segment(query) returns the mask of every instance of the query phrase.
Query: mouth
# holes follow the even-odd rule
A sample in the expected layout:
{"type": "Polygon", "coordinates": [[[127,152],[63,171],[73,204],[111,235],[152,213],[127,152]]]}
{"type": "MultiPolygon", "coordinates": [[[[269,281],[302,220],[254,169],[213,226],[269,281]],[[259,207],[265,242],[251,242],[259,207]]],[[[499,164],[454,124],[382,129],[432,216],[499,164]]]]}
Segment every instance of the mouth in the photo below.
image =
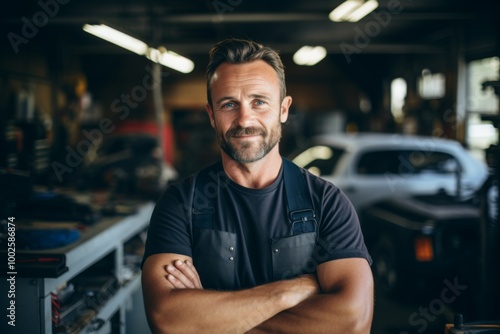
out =
{"type": "Polygon", "coordinates": [[[241,139],[245,139],[259,137],[262,135],[260,134],[250,134],[248,135],[234,135],[230,137],[232,138],[241,139]]]}
{"type": "Polygon", "coordinates": [[[265,136],[265,132],[261,129],[255,128],[233,128],[235,129],[230,129],[227,133],[226,137],[229,139],[233,138],[236,139],[250,139],[265,136]]]}

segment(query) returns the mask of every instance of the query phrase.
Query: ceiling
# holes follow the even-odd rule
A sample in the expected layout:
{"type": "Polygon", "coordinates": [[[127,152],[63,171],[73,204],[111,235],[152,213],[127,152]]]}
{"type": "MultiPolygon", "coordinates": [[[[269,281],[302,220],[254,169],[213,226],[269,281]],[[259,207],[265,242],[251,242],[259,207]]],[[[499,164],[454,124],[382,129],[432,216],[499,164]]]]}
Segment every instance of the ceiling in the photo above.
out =
{"type": "MultiPolygon", "coordinates": [[[[196,68],[189,76],[174,72],[169,81],[186,78],[198,78],[202,81],[208,58],[208,51],[215,42],[228,37],[250,38],[279,50],[287,71],[287,82],[322,82],[331,85],[334,80],[335,101],[342,100],[347,77],[370,96],[374,105],[380,105],[383,94],[380,80],[388,75],[387,70],[405,55],[414,55],[424,59],[425,66],[440,66],[440,71],[450,63],[452,68],[456,62],[447,55],[464,46],[463,39],[473,41],[478,52],[500,53],[500,0],[378,0],[381,6],[357,23],[331,22],[327,15],[345,0],[292,0],[282,1],[260,0],[145,0],[141,1],[119,0],[18,0],[4,3],[0,12],[0,56],[0,74],[17,75],[19,64],[26,69],[34,67],[40,50],[49,61],[49,69],[70,70],[76,59],[87,76],[90,86],[97,87],[113,86],[117,90],[128,88],[125,80],[133,80],[130,72],[135,70],[139,78],[144,75],[139,56],[84,32],[81,27],[87,23],[104,23],[142,40],[152,47],[163,46],[193,60],[196,68]],[[328,57],[316,66],[310,67],[293,65],[292,54],[304,45],[322,45],[328,50],[328,57]],[[17,45],[17,53],[8,38],[13,35],[26,39],[17,45]],[[4,57],[16,57],[16,68],[10,68],[9,61],[2,63],[4,57]],[[35,33],[25,29],[34,22],[38,25],[35,33]],[[353,58],[355,66],[347,66],[353,58]],[[484,31],[493,31],[486,38],[484,31]]],[[[323,94],[332,95],[331,90],[323,94]]],[[[417,73],[422,68],[414,68],[417,73]]]]}
{"type": "Polygon", "coordinates": [[[59,40],[80,53],[117,53],[126,52],[82,31],[82,25],[86,23],[105,23],[145,41],[151,46],[163,46],[189,57],[205,56],[213,43],[229,36],[251,38],[279,49],[282,54],[291,54],[303,45],[322,45],[332,54],[345,54],[347,50],[368,54],[378,53],[403,54],[439,53],[443,51],[442,38],[450,34],[450,30],[467,24],[489,20],[498,22],[500,18],[500,2],[495,0],[379,0],[380,6],[375,12],[378,18],[372,14],[357,23],[335,23],[328,20],[328,13],[344,0],[290,0],[286,1],[254,0],[210,0],[202,1],[168,0],[123,1],[119,0],[52,0],[30,1],[21,0],[4,3],[0,17],[0,30],[5,37],[9,31],[22,35],[23,18],[32,22],[42,9],[41,3],[50,4],[48,23],[41,26],[36,41],[43,44],[48,40],[59,40]]]}
{"type": "MultiPolygon", "coordinates": [[[[195,71],[188,76],[174,72],[169,81],[192,79],[202,81],[208,58],[208,51],[215,42],[228,37],[250,38],[279,50],[287,70],[287,84],[294,80],[297,88],[314,97],[301,101],[310,110],[326,110],[338,105],[347,110],[358,110],[350,105],[358,102],[345,91],[359,91],[366,93],[375,109],[384,104],[382,79],[388,77],[391,68],[404,66],[404,71],[421,72],[414,59],[428,66],[438,66],[439,71],[456,69],[457,63],[457,50],[473,45],[477,57],[500,55],[500,0],[378,0],[380,5],[375,12],[356,23],[339,23],[328,20],[328,14],[345,0],[190,0],[15,0],[5,2],[0,11],[0,78],[21,75],[40,64],[40,58],[48,59],[48,69],[59,74],[62,70],[70,72],[73,62],[80,62],[75,71],[83,69],[93,91],[112,99],[130,88],[130,84],[143,79],[145,66],[140,65],[139,56],[84,32],[81,27],[87,23],[104,23],[142,40],[152,47],[163,46],[195,61],[195,71]],[[328,57],[313,68],[294,65],[290,56],[303,45],[322,45],[328,50],[328,57]],[[34,33],[26,37],[26,25],[42,19],[34,33]],[[15,51],[9,38],[13,34],[25,39],[15,51]],[[326,83],[324,91],[307,85],[311,83],[326,83]],[[355,66],[347,66],[351,56],[356,58],[355,66]],[[42,57],[38,57],[39,50],[43,51],[42,57]],[[135,70],[136,76],[129,74],[135,70]]],[[[192,101],[190,89],[183,89],[185,100],[192,101]]],[[[294,105],[300,106],[300,98],[294,95],[294,105]]],[[[205,103],[204,91],[201,100],[205,103]]]]}

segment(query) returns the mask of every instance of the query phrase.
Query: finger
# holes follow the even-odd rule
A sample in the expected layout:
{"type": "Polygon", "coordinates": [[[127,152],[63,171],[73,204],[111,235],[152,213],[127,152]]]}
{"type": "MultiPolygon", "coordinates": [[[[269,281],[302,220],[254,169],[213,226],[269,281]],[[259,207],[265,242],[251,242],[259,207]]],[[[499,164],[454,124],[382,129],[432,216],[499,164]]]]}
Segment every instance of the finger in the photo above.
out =
{"type": "Polygon", "coordinates": [[[185,261],[186,273],[190,278],[191,280],[195,285],[196,287],[200,289],[203,289],[203,287],[201,283],[201,280],[197,271],[196,270],[195,266],[193,265],[191,261],[187,260],[185,261]]]}
{"type": "Polygon", "coordinates": [[[196,288],[200,288],[199,278],[195,272],[192,267],[187,266],[184,262],[180,260],[176,260],[173,265],[181,272],[182,272],[185,277],[189,280],[192,285],[192,286],[189,287],[196,288]]]}
{"type": "Polygon", "coordinates": [[[195,288],[203,289],[201,288],[203,288],[198,274],[194,266],[187,259],[185,263],[179,260],[178,260],[174,262],[174,264],[178,270],[179,269],[193,284],[195,288]]]}
{"type": "MultiPolygon", "coordinates": [[[[184,272],[184,271],[179,270],[176,266],[172,265],[167,265],[166,269],[168,273],[175,277],[175,278],[183,284],[183,287],[188,288],[196,288],[195,284],[191,281],[189,277],[188,278],[184,272]]],[[[175,263],[178,261],[174,262],[175,263]]]]}
{"type": "Polygon", "coordinates": [[[186,284],[180,279],[178,278],[183,275],[172,265],[168,265],[164,267],[167,272],[167,276],[166,277],[167,281],[171,283],[172,284],[174,288],[187,288],[186,284]]]}
{"type": "Polygon", "coordinates": [[[193,271],[193,274],[196,278],[197,283],[198,287],[198,288],[203,289],[203,287],[201,283],[201,280],[197,271],[195,267],[192,263],[191,261],[187,260],[185,262],[189,268],[193,271]]]}
{"type": "Polygon", "coordinates": [[[168,282],[173,286],[173,288],[177,289],[181,289],[186,288],[182,282],[175,278],[175,276],[168,274],[166,277],[168,282]]]}

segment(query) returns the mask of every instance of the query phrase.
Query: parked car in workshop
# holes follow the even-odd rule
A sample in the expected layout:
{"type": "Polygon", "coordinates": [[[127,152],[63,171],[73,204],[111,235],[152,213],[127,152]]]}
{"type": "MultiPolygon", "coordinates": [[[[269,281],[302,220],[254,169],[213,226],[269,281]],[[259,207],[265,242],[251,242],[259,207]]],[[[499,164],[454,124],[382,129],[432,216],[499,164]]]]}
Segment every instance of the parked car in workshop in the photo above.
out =
{"type": "Polygon", "coordinates": [[[301,150],[292,160],[298,165],[331,182],[342,190],[349,198],[357,211],[385,198],[418,195],[429,195],[443,193],[454,196],[461,201],[470,199],[485,180],[488,172],[486,164],[473,156],[457,141],[439,138],[402,135],[394,134],[360,133],[358,134],[346,134],[324,135],[313,138],[305,149],[301,150]]]}
{"type": "MultiPolygon", "coordinates": [[[[462,308],[474,307],[474,287],[478,286],[480,267],[479,261],[481,250],[481,214],[478,206],[458,201],[453,197],[442,194],[436,195],[393,198],[378,202],[362,210],[360,216],[366,243],[373,260],[372,268],[376,282],[380,289],[388,295],[393,297],[433,295],[436,289],[442,289],[443,280],[452,281],[456,280],[469,289],[461,296],[462,308]]],[[[468,309],[469,314],[474,309],[468,309]]]]}
{"type": "Polygon", "coordinates": [[[470,204],[489,173],[486,164],[476,159],[456,141],[438,138],[387,134],[360,133],[352,134],[324,135],[313,138],[307,147],[294,157],[294,162],[336,185],[349,197],[359,215],[366,243],[374,261],[372,268],[378,285],[391,296],[399,293],[409,286],[416,292],[418,284],[424,286],[433,280],[446,274],[459,272],[465,268],[471,272],[477,272],[469,264],[477,262],[479,239],[479,210],[470,204]]]}

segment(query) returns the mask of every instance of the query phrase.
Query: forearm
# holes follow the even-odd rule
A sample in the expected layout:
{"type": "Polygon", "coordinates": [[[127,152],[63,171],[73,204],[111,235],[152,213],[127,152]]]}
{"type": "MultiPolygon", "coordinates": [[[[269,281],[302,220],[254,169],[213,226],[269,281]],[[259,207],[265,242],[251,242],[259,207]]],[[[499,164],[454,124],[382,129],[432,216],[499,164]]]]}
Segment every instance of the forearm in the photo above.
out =
{"type": "Polygon", "coordinates": [[[273,333],[342,333],[365,334],[370,333],[373,311],[373,279],[368,262],[363,259],[340,259],[342,260],[331,261],[318,266],[317,274],[323,293],[309,298],[296,306],[274,316],[250,331],[251,334],[273,333]]]}
{"type": "Polygon", "coordinates": [[[370,332],[373,310],[373,296],[367,296],[364,300],[358,299],[348,298],[347,294],[322,294],[311,297],[294,307],[283,311],[252,329],[249,333],[253,334],[274,333],[272,334],[287,333],[326,333],[330,334],[339,333],[359,333],[367,334],[370,332]]]}
{"type": "Polygon", "coordinates": [[[154,305],[147,305],[148,316],[151,326],[155,333],[244,333],[289,307],[296,305],[307,297],[304,291],[311,290],[307,285],[301,284],[300,280],[293,280],[270,283],[250,289],[232,292],[226,291],[216,291],[196,289],[170,289],[159,299],[158,295],[145,297],[154,305]]]}

